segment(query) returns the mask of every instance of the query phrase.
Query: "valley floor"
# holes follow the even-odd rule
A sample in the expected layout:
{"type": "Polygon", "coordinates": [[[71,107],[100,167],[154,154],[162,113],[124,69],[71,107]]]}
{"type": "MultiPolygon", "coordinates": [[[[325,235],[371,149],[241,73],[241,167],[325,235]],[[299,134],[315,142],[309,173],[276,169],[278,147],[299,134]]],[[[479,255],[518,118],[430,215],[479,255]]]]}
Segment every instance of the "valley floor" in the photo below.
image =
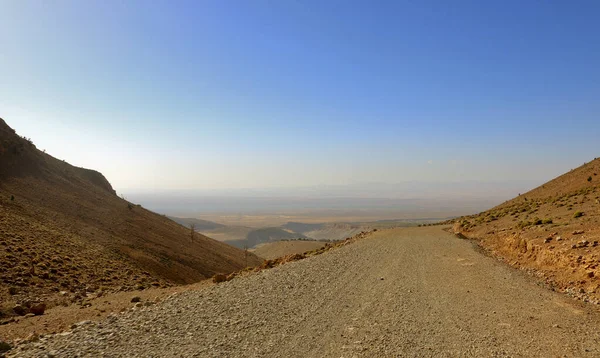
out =
{"type": "Polygon", "coordinates": [[[44,337],[39,341],[22,345],[10,352],[9,356],[30,357],[49,352],[57,357],[90,356],[133,357],[163,356],[234,357],[330,357],[529,356],[559,356],[600,357],[600,309],[596,306],[579,302],[539,286],[534,279],[474,250],[471,242],[458,239],[436,227],[382,230],[365,239],[329,252],[207,288],[183,292],[159,304],[107,318],[99,323],[89,323],[62,334],[44,337]]]}

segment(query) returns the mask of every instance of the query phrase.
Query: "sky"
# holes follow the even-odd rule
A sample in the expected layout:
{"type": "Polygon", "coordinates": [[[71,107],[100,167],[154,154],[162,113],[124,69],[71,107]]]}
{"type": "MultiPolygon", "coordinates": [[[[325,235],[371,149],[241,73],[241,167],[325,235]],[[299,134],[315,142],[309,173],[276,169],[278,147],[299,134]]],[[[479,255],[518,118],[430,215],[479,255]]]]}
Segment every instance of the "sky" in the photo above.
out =
{"type": "Polygon", "coordinates": [[[0,116],[20,134],[32,138],[38,147],[75,165],[100,170],[118,191],[211,190],[361,185],[365,183],[441,182],[543,182],[600,155],[600,1],[293,1],[34,1],[0,0],[0,116]]]}

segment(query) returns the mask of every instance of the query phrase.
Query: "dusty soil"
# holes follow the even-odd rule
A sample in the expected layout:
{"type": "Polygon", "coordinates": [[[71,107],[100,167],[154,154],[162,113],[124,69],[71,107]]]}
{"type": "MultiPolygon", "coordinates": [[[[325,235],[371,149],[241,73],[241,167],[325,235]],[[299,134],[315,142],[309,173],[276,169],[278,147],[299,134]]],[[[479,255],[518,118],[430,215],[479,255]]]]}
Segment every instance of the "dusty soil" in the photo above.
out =
{"type": "Polygon", "coordinates": [[[326,242],[298,240],[291,240],[289,241],[283,241],[261,244],[256,248],[251,250],[253,253],[262,258],[269,259],[274,259],[283,256],[303,253],[324,247],[326,242]]]}
{"type": "Polygon", "coordinates": [[[533,190],[483,213],[459,219],[453,229],[471,239],[476,239],[480,245],[494,255],[514,266],[527,270],[543,279],[549,286],[583,300],[600,303],[600,210],[600,159],[596,159],[533,190]]]}
{"type": "Polygon", "coordinates": [[[470,241],[459,239],[437,227],[382,230],[368,238],[329,252],[224,283],[181,293],[158,304],[111,316],[99,323],[82,324],[62,334],[47,336],[15,348],[8,356],[30,357],[48,354],[57,357],[88,356],[134,357],[160,356],[243,357],[419,357],[460,356],[595,357],[600,355],[600,312],[597,306],[580,302],[542,287],[529,276],[475,250],[470,241]]]}

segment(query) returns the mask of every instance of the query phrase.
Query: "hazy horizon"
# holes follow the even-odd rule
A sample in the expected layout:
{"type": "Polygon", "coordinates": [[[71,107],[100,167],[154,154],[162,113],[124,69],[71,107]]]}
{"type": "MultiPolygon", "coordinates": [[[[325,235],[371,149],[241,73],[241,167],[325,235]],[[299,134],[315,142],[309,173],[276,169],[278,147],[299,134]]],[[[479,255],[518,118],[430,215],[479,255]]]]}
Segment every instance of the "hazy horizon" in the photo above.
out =
{"type": "Polygon", "coordinates": [[[199,218],[207,215],[217,217],[231,215],[287,215],[304,217],[311,216],[322,216],[332,220],[337,218],[344,222],[349,217],[365,220],[435,218],[444,218],[476,213],[488,209],[542,184],[536,182],[518,181],[503,183],[489,183],[469,181],[460,183],[440,182],[427,183],[421,182],[410,182],[391,184],[376,184],[370,183],[342,186],[324,186],[293,188],[263,189],[172,191],[165,190],[153,191],[136,190],[122,193],[126,199],[160,213],[174,216],[199,218]]]}
{"type": "MultiPolygon", "coordinates": [[[[512,1],[499,3],[393,2],[220,2],[63,1],[55,3],[13,1],[0,3],[0,79],[0,116],[21,135],[31,137],[39,149],[75,165],[101,171],[120,194],[184,192],[226,196],[245,196],[270,191],[280,198],[322,194],[364,198],[396,198],[393,186],[416,183],[453,190],[453,183],[463,183],[459,194],[465,197],[498,200],[551,179],[600,155],[600,109],[600,46],[596,38],[600,25],[595,16],[600,9],[598,2],[537,4],[512,1]],[[517,182],[525,185],[504,190],[517,182]]],[[[412,198],[445,194],[438,190],[422,191],[418,185],[412,198]]]]}

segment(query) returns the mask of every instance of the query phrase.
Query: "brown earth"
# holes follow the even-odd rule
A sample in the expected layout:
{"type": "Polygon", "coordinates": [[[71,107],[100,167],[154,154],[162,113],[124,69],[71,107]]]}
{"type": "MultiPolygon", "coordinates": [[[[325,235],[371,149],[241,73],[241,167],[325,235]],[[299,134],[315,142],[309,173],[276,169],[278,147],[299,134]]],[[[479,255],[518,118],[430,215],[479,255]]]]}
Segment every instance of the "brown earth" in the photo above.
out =
{"type": "MultiPolygon", "coordinates": [[[[12,317],[0,326],[0,341],[16,343],[37,335],[46,335],[66,331],[75,324],[86,321],[100,321],[113,314],[137,309],[138,297],[141,306],[146,307],[156,304],[179,293],[206,289],[214,285],[213,280],[204,280],[193,284],[176,286],[164,288],[152,288],[139,291],[117,292],[91,297],[87,300],[85,305],[73,304],[52,307],[41,316],[12,317]]],[[[335,243],[323,243],[318,247],[312,247],[300,253],[286,253],[279,257],[265,260],[262,265],[253,268],[249,268],[227,275],[223,282],[238,278],[249,276],[284,264],[301,260],[314,256],[320,255],[334,249],[340,248],[368,237],[373,233],[363,232],[355,236],[335,243]]]]}
{"type": "Polygon", "coordinates": [[[535,189],[480,214],[459,218],[453,229],[468,238],[477,239],[480,245],[494,255],[517,267],[530,271],[545,281],[550,287],[587,301],[600,303],[600,159],[596,159],[535,189]]]}
{"type": "Polygon", "coordinates": [[[526,275],[480,253],[471,242],[453,237],[438,227],[381,230],[367,238],[317,256],[313,256],[198,290],[188,290],[148,307],[142,299],[141,307],[94,322],[77,325],[65,332],[16,342],[6,357],[193,357],[433,357],[600,357],[600,310],[598,306],[575,301],[566,296],[546,289],[526,275]]]}
{"type": "Polygon", "coordinates": [[[261,260],[251,253],[246,257],[243,251],[196,233],[192,241],[190,230],[162,216],[119,198],[103,175],[95,171],[72,166],[38,150],[30,140],[19,136],[0,118],[0,322],[3,315],[12,315],[14,303],[20,303],[27,310],[32,302],[43,301],[50,306],[75,302],[85,306],[88,299],[113,291],[123,291],[197,282],[211,277],[216,273],[228,273],[260,264],[261,260]]]}

